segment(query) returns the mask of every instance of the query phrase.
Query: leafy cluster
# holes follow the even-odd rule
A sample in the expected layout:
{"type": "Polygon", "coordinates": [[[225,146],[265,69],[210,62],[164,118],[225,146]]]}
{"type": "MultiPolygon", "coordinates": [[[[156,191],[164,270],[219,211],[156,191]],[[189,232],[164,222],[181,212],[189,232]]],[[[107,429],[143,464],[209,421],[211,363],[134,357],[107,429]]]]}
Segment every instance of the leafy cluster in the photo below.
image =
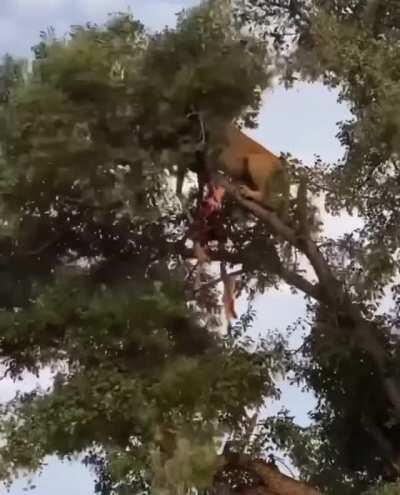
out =
{"type": "Polygon", "coordinates": [[[8,376],[18,380],[26,371],[36,373],[49,366],[56,373],[51,388],[20,395],[4,406],[2,417],[1,478],[9,481],[22,469],[39,470],[46,455],[65,457],[85,453],[86,462],[98,472],[98,492],[117,493],[151,486],[157,491],[207,485],[216,468],[217,439],[247,422],[247,408],[258,407],[266,396],[277,394],[271,377],[280,365],[265,345],[223,339],[202,324],[196,311],[189,308],[183,260],[190,252],[184,243],[188,220],[175,205],[169,186],[169,174],[177,164],[188,168],[194,155],[187,146],[199,138],[186,114],[200,108],[216,128],[235,118],[251,119],[260,104],[260,92],[271,79],[265,68],[265,51],[249,39],[245,44],[224,19],[223,11],[211,2],[180,16],[176,29],[150,35],[131,15],[117,14],[105,26],[75,26],[66,39],[57,39],[52,31],[42,34],[31,70],[7,56],[2,66],[0,187],[2,220],[0,236],[2,285],[0,301],[0,353],[8,376]]]}
{"type": "MultiPolygon", "coordinates": [[[[357,213],[363,223],[362,228],[337,240],[327,239],[320,247],[335,274],[365,315],[364,332],[371,328],[388,363],[386,374],[399,381],[397,363],[399,353],[397,307],[394,302],[393,311],[384,313],[382,306],[383,297],[397,301],[399,254],[399,189],[400,173],[398,149],[399,141],[398,98],[400,3],[392,0],[362,0],[264,1],[246,0],[242,9],[237,12],[238,18],[246,24],[257,28],[265,40],[273,42],[276,64],[281,68],[281,80],[290,87],[297,79],[320,83],[339,92],[339,101],[349,107],[352,118],[339,124],[338,137],[346,152],[338,163],[326,164],[318,160],[310,170],[310,181],[325,198],[325,209],[338,216],[346,209],[350,213],[357,213]]],[[[398,416],[387,397],[368,352],[360,349],[361,335],[354,336],[351,320],[317,303],[310,308],[310,333],[301,349],[300,357],[293,366],[297,382],[312,390],[318,399],[317,409],[312,412],[313,426],[301,435],[304,441],[311,435],[315,454],[299,461],[295,450],[301,445],[297,428],[285,445],[295,442],[290,449],[294,461],[305,477],[331,493],[359,493],[378,480],[398,478],[398,416]]]]}
{"type": "MultiPolygon", "coordinates": [[[[179,16],[176,28],[152,34],[128,14],[113,15],[107,24],[73,27],[68,38],[58,40],[50,30],[35,47],[32,67],[6,56],[0,69],[0,273],[0,356],[12,378],[50,366],[56,374],[51,388],[20,395],[3,407],[0,427],[4,442],[0,450],[0,478],[11,481],[21,468],[38,471],[47,455],[85,454],[85,462],[96,471],[98,493],[184,493],[209,487],[218,464],[218,442],[226,432],[239,441],[248,440],[249,410],[261,408],[265,398],[279,395],[272,378],[279,372],[314,393],[318,400],[309,428],[300,428],[286,412],[261,422],[249,451],[264,454],[275,447],[286,453],[306,480],[330,493],[358,494],[383,480],[393,481],[399,476],[399,374],[397,364],[400,348],[396,332],[399,326],[399,186],[399,3],[395,0],[243,0],[233,22],[226,2],[210,0],[179,16]],[[295,160],[289,162],[290,174],[295,183],[304,177],[311,193],[324,193],[326,209],[334,214],[357,211],[364,227],[337,240],[297,236],[292,224],[282,222],[269,212],[242,202],[255,216],[226,200],[220,214],[224,241],[210,251],[211,259],[240,267],[238,292],[245,287],[251,298],[283,280],[310,297],[308,333],[299,351],[291,353],[281,335],[254,343],[243,335],[253,316],[251,309],[233,328],[229,339],[214,333],[219,303],[213,280],[206,277],[200,291],[194,285],[188,259],[194,256],[187,242],[192,211],[183,210],[171,191],[175,170],[195,170],[200,131],[196,114],[206,123],[209,152],[221,146],[221,130],[231,120],[254,126],[263,91],[271,84],[271,62],[287,86],[299,78],[340,90],[340,100],[349,105],[353,119],[340,123],[338,136],[346,151],[340,163],[304,167],[295,160]],[[298,254],[310,261],[319,280],[316,285],[300,272],[298,254]],[[389,288],[393,296],[394,312],[382,314],[380,305],[389,288]]],[[[389,491],[397,488],[388,484],[376,489],[389,491]]]]}

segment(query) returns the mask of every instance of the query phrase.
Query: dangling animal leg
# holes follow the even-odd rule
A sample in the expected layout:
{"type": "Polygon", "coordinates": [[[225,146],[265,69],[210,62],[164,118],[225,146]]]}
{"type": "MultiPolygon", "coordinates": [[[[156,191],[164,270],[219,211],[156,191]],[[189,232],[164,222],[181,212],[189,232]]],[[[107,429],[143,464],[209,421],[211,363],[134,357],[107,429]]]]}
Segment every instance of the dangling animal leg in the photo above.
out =
{"type": "Polygon", "coordinates": [[[235,295],[234,295],[236,283],[234,277],[228,274],[226,270],[225,263],[221,263],[220,269],[221,271],[221,278],[224,286],[223,301],[225,313],[226,318],[229,324],[232,319],[236,319],[237,315],[235,309],[235,295]]]}
{"type": "Polygon", "coordinates": [[[210,259],[205,248],[199,242],[195,242],[193,250],[194,250],[194,254],[198,261],[196,268],[197,269],[194,287],[196,291],[201,287],[201,277],[204,272],[204,266],[210,259]]]}

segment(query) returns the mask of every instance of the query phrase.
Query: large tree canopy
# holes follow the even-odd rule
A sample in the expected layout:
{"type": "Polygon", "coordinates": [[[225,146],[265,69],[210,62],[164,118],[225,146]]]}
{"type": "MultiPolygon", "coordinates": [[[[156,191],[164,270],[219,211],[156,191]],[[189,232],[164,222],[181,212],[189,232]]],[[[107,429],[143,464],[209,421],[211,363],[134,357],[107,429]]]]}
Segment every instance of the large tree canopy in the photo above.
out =
{"type": "MultiPolygon", "coordinates": [[[[187,114],[198,105],[215,120],[215,127],[237,116],[249,119],[259,106],[260,92],[270,80],[264,69],[265,51],[250,40],[247,46],[223,21],[222,14],[205,6],[179,18],[177,29],[151,35],[129,15],[114,15],[105,26],[75,27],[66,40],[57,40],[51,32],[43,34],[41,42],[34,48],[35,57],[31,71],[7,56],[3,65],[1,160],[2,231],[1,236],[1,353],[8,375],[18,379],[24,371],[37,372],[45,365],[56,369],[55,383],[48,391],[19,396],[4,407],[2,429],[5,443],[1,451],[1,475],[7,481],[22,467],[37,471],[47,454],[66,456],[82,452],[99,473],[99,492],[123,491],[125,486],[138,490],[151,484],[176,492],[177,487],[208,485],[216,464],[214,439],[247,426],[247,409],[261,406],[263,397],[277,394],[271,377],[281,366],[266,343],[236,342],[220,338],[205,325],[197,311],[188,307],[193,290],[185,281],[185,259],[192,253],[183,239],[188,228],[187,216],[178,210],[168,191],[168,172],[176,163],[188,165],[194,160],[194,137],[187,114]]],[[[211,314],[219,300],[211,290],[206,306],[211,314]]]]}
{"type": "Polygon", "coordinates": [[[67,39],[57,39],[51,31],[43,33],[31,67],[6,56],[1,67],[0,154],[1,235],[0,354],[8,375],[15,379],[50,365],[56,374],[51,388],[21,395],[2,407],[0,477],[10,482],[21,468],[37,471],[48,454],[64,457],[81,454],[98,475],[97,492],[104,494],[144,493],[188,493],[194,488],[226,494],[228,485],[240,493],[316,494],[312,488],[285,477],[259,459],[276,447],[287,453],[305,481],[331,493],[359,493],[382,480],[395,482],[399,473],[400,401],[399,344],[396,332],[399,325],[399,188],[398,135],[399,9],[397,1],[245,0],[231,12],[228,1],[209,1],[179,17],[176,28],[150,34],[130,15],[116,14],[103,26],[74,27],[67,39]],[[255,343],[245,335],[254,315],[250,309],[225,337],[218,334],[220,299],[212,270],[194,278],[193,249],[188,241],[197,209],[197,187],[190,189],[181,205],[172,186],[176,170],[199,170],[199,151],[212,160],[222,143],[221,130],[232,121],[254,127],[263,92],[276,74],[289,86],[298,77],[340,89],[340,98],[351,105],[353,120],[340,124],[339,137],[347,152],[341,163],[309,165],[286,159],[292,185],[306,184],[309,198],[291,197],[287,218],[242,197],[234,185],[220,177],[228,193],[215,223],[219,242],[208,250],[209,261],[235,266],[239,274],[238,289],[253,298],[284,282],[308,299],[308,334],[298,354],[288,351],[285,337],[271,333],[255,343]],[[309,428],[299,428],[286,412],[255,423],[250,413],[261,408],[266,398],[279,396],[274,380],[280,373],[313,391],[319,400],[309,428]],[[363,221],[363,228],[340,239],[323,239],[317,227],[300,233],[296,227],[301,208],[312,219],[311,195],[323,193],[328,212],[356,211],[363,221]],[[394,311],[383,315],[379,305],[389,289],[393,295],[394,311]],[[235,440],[221,457],[218,443],[227,432],[235,440]],[[305,278],[302,262],[311,266],[318,281],[305,278]],[[206,128],[206,140],[199,140],[199,120],[206,128]]]}

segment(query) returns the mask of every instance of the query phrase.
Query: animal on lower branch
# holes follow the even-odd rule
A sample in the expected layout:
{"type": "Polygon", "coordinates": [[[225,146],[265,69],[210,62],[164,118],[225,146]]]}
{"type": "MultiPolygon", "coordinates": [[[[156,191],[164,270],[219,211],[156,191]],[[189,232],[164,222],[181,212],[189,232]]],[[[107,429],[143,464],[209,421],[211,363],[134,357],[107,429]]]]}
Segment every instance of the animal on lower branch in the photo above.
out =
{"type": "MultiPolygon", "coordinates": [[[[240,191],[243,196],[277,212],[279,216],[286,216],[289,206],[289,178],[285,161],[268,150],[245,134],[234,125],[230,123],[220,136],[222,143],[213,143],[213,136],[209,136],[210,143],[219,145],[220,150],[207,157],[206,146],[203,135],[201,146],[202,152],[198,149],[195,156],[196,168],[192,163],[189,169],[197,174],[199,180],[200,198],[202,197],[204,185],[211,180],[211,172],[223,171],[232,179],[238,183],[240,191]]],[[[183,180],[186,170],[180,169],[177,176],[177,194],[181,196],[183,180]]]]}
{"type": "Polygon", "coordinates": [[[227,174],[233,179],[239,182],[241,194],[246,197],[274,210],[280,215],[286,215],[289,204],[289,191],[290,183],[286,165],[283,159],[277,156],[252,139],[235,126],[229,125],[226,131],[226,143],[219,157],[219,161],[227,174]]]}

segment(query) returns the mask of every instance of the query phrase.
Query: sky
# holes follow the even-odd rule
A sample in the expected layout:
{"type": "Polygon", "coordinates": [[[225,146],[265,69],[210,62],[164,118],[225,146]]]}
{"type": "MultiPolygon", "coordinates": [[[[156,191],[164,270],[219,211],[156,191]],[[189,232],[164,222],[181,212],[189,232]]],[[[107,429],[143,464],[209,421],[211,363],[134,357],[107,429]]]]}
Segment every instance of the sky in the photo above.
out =
{"type": "MultiPolygon", "coordinates": [[[[334,93],[317,84],[312,85],[298,84],[294,89],[287,91],[280,87],[266,93],[259,121],[259,128],[249,133],[275,153],[288,152],[307,163],[312,163],[314,154],[320,155],[324,160],[333,161],[341,157],[342,151],[336,138],[336,123],[349,117],[349,111],[343,106],[338,104],[334,93]]],[[[0,55],[6,52],[20,56],[28,56],[32,45],[37,42],[40,31],[52,26],[58,35],[67,33],[69,25],[87,22],[103,22],[110,12],[124,11],[128,8],[151,30],[174,24],[175,14],[183,8],[196,4],[198,0],[0,0],[0,55]]],[[[90,495],[94,492],[92,476],[78,463],[62,463],[51,458],[41,477],[35,479],[37,495],[90,495]]],[[[283,329],[304,313],[305,304],[301,296],[293,296],[286,290],[265,295],[258,300],[256,306],[258,312],[254,331],[261,334],[270,329],[283,329]]],[[[281,402],[293,412],[300,424],[307,424],[307,412],[312,406],[313,398],[283,383],[281,402]]],[[[357,219],[342,218],[326,218],[327,233],[334,237],[345,231],[350,231],[358,225],[357,219]]],[[[15,393],[14,383],[3,380],[0,384],[0,401],[9,400],[15,393]]],[[[17,481],[11,489],[10,495],[24,495],[25,482],[17,481]]],[[[29,377],[18,388],[28,390],[36,384],[36,380],[29,377]]],[[[267,412],[273,414],[278,410],[281,404],[267,404],[267,412]]],[[[49,375],[43,375],[41,384],[45,385],[50,379],[49,375]]],[[[0,495],[7,493],[0,489],[0,495]]]]}

